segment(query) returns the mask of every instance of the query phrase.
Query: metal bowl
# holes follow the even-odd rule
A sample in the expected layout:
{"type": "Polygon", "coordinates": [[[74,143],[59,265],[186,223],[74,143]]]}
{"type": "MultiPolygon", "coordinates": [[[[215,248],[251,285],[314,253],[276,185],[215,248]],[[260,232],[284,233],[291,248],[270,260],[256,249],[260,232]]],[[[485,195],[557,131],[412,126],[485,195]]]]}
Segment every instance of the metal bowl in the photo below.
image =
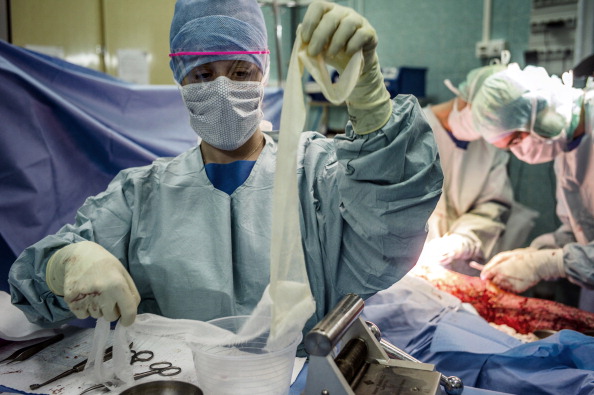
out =
{"type": "Polygon", "coordinates": [[[166,380],[162,380],[160,381],[155,381],[143,383],[129,388],[120,393],[122,395],[203,395],[202,389],[190,383],[180,381],[166,380]]]}
{"type": "Polygon", "coordinates": [[[543,339],[548,337],[558,332],[559,331],[548,329],[541,329],[533,331],[534,335],[540,339],[543,339]]]}

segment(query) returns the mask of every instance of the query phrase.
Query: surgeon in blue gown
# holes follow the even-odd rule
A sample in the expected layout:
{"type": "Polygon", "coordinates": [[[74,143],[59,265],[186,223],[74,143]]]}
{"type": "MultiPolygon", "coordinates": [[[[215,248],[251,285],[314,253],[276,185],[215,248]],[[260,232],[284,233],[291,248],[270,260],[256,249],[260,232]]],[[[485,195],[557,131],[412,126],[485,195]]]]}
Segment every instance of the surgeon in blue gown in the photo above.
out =
{"type": "MultiPolygon", "coordinates": [[[[267,36],[263,16],[256,0],[179,0],[176,5],[170,35],[172,69],[201,144],[174,158],[160,158],[150,165],[120,171],[104,192],[88,198],[77,213],[76,220],[24,250],[12,266],[9,279],[13,303],[24,311],[29,320],[43,326],[56,326],[77,318],[102,317],[131,325],[137,313],[153,313],[172,318],[208,320],[224,316],[250,314],[269,282],[269,258],[272,218],[271,209],[277,145],[274,135],[260,129],[262,90],[268,75],[267,36]]],[[[327,2],[313,2],[303,20],[302,37],[312,56],[320,54],[340,70],[353,53],[362,49],[365,66],[347,103],[350,117],[345,134],[329,139],[313,131],[301,134],[297,165],[302,240],[310,284],[316,303],[316,311],[306,326],[305,331],[321,318],[347,293],[356,293],[366,298],[398,281],[416,261],[426,237],[426,223],[439,198],[443,179],[433,135],[414,96],[390,97],[384,85],[376,52],[377,34],[367,21],[351,9],[327,2]]]]}

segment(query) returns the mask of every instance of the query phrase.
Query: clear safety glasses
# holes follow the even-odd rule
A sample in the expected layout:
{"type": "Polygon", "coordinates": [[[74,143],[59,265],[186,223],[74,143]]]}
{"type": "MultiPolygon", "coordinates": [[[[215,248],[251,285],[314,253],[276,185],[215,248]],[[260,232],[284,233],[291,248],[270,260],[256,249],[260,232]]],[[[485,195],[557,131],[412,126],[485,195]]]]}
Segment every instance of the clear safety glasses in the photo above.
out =
{"type": "Polygon", "coordinates": [[[177,75],[182,76],[181,85],[183,85],[213,81],[219,77],[224,76],[234,81],[266,81],[268,77],[269,61],[269,50],[263,50],[261,51],[237,51],[215,52],[191,52],[185,51],[173,52],[169,55],[171,60],[172,65],[177,75]]]}

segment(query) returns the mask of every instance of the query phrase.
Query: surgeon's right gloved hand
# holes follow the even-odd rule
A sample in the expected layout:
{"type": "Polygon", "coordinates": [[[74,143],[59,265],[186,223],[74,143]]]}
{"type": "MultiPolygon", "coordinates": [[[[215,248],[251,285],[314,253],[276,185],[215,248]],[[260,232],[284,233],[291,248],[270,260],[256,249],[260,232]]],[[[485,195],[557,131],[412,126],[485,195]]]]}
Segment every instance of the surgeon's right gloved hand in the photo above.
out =
{"type": "Polygon", "coordinates": [[[109,321],[113,321],[120,317],[122,325],[129,326],[134,322],[140,301],[140,297],[132,278],[118,259],[97,243],[87,241],[83,241],[61,248],[51,257],[46,268],[46,281],[50,289],[54,294],[62,296],[75,316],[82,319],[91,316],[95,318],[103,317],[109,321]]]}
{"type": "Polygon", "coordinates": [[[455,260],[468,260],[476,257],[480,255],[480,248],[475,241],[468,237],[457,233],[452,233],[439,238],[434,239],[428,242],[424,247],[420,259],[425,264],[432,264],[437,263],[441,265],[446,265],[455,260]]]}
{"type": "Polygon", "coordinates": [[[347,100],[348,113],[354,129],[357,134],[368,134],[383,127],[390,117],[392,110],[392,104],[389,93],[386,88],[376,52],[378,40],[376,32],[366,19],[350,8],[324,1],[316,1],[311,3],[302,22],[301,35],[303,42],[308,44],[308,54],[313,57],[322,54],[326,62],[337,69],[340,73],[344,70],[350,59],[357,51],[362,50],[364,63],[361,74],[355,87],[347,100]]]}

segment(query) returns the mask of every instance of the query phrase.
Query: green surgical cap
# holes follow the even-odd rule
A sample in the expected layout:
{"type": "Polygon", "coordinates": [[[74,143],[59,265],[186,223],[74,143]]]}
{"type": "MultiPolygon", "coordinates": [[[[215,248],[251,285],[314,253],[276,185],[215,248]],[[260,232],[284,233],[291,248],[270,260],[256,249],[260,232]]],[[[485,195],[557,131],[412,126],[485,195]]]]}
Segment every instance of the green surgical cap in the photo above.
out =
{"type": "Polygon", "coordinates": [[[506,69],[487,78],[476,94],[472,103],[473,122],[478,132],[489,142],[495,142],[516,131],[534,132],[543,137],[552,138],[562,135],[572,133],[569,128],[576,109],[576,105],[583,94],[582,90],[564,85],[558,77],[549,75],[545,69],[541,67],[528,66],[523,70],[516,64],[512,64],[506,69]]]}
{"type": "Polygon", "coordinates": [[[471,103],[476,95],[476,94],[486,79],[490,76],[498,72],[505,70],[507,66],[498,64],[481,67],[471,70],[467,75],[466,79],[457,87],[460,93],[459,96],[465,101],[471,103]]]}

